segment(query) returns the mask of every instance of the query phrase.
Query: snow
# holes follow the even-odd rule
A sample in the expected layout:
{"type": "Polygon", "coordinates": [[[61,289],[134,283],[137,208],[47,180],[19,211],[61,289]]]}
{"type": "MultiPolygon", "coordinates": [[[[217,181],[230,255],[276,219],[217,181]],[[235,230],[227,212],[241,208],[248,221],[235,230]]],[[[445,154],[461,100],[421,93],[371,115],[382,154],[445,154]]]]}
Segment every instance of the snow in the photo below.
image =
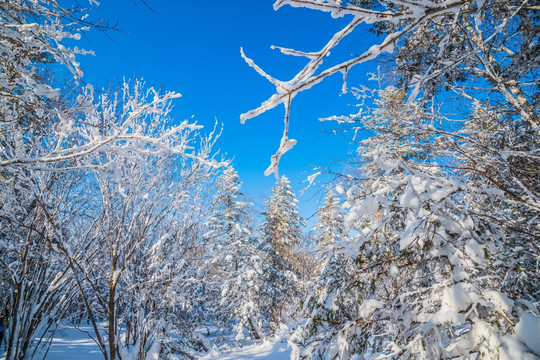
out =
{"type": "Polygon", "coordinates": [[[483,264],[485,259],[484,258],[484,251],[482,247],[476,240],[472,239],[465,245],[465,253],[472,259],[478,263],[479,263],[483,264]]]}
{"type": "Polygon", "coordinates": [[[540,359],[540,357],[537,357],[527,351],[517,337],[508,335],[503,338],[505,346],[501,350],[501,355],[500,360],[536,360],[540,359]]]}
{"type": "Polygon", "coordinates": [[[250,359],[259,360],[290,360],[291,349],[284,340],[282,341],[277,341],[266,341],[239,348],[233,348],[231,353],[222,353],[215,349],[211,351],[208,355],[199,358],[199,360],[246,360],[250,359]]]}
{"type": "Polygon", "coordinates": [[[415,232],[420,226],[422,222],[422,220],[414,220],[408,224],[400,240],[400,250],[402,250],[406,248],[411,244],[412,244],[417,237],[419,235],[415,232]]]}
{"type": "MultiPolygon", "coordinates": [[[[67,326],[55,334],[49,351],[46,358],[48,360],[70,360],[74,359],[83,360],[93,360],[103,358],[102,354],[94,341],[90,338],[88,334],[94,334],[94,331],[92,330],[90,325],[86,326],[81,326],[81,331],[72,326],[67,326]]],[[[5,351],[0,352],[0,360],[4,360],[6,355],[5,351]]],[[[43,354],[35,357],[42,358],[43,354]]]]}
{"type": "Polygon", "coordinates": [[[536,354],[540,355],[540,318],[530,313],[526,312],[521,316],[519,323],[515,326],[515,332],[518,338],[530,349],[536,354]]]}
{"type": "MultiPolygon", "coordinates": [[[[221,351],[215,345],[208,354],[195,357],[200,360],[246,360],[250,359],[257,360],[290,360],[291,349],[288,345],[284,336],[263,341],[243,342],[244,346],[235,346],[233,342],[227,346],[221,346],[221,351]]],[[[73,326],[67,326],[63,329],[55,334],[52,344],[46,358],[48,360],[90,360],[101,359],[103,357],[98,347],[88,334],[94,334],[90,325],[83,325],[79,330],[73,326]]],[[[159,346],[154,346],[154,351],[147,359],[157,359],[157,352],[159,346]]],[[[4,360],[6,354],[2,346],[2,352],[0,352],[0,360],[4,360]]],[[[37,357],[40,359],[43,355],[37,357]]]]}
{"type": "Polygon", "coordinates": [[[368,318],[370,316],[377,310],[383,307],[382,303],[374,299],[369,299],[365,301],[361,304],[361,305],[358,312],[360,317],[364,318],[368,318]]]}
{"type": "Polygon", "coordinates": [[[397,278],[399,274],[399,270],[397,266],[394,263],[390,265],[389,272],[390,277],[395,278],[397,278]]]}

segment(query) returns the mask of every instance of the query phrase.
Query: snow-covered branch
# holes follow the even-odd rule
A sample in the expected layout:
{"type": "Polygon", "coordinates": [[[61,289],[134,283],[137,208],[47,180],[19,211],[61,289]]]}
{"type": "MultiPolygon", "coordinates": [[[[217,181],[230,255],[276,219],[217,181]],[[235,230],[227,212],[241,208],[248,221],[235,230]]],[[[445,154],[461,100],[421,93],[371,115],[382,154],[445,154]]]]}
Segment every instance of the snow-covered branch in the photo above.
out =
{"type": "MultiPolygon", "coordinates": [[[[275,10],[285,5],[296,7],[301,7],[330,12],[335,17],[346,15],[353,15],[352,20],[340,31],[334,34],[328,42],[320,51],[307,53],[298,50],[273,47],[285,54],[290,55],[302,56],[308,58],[309,62],[290,81],[280,81],[269,75],[256,65],[252,59],[247,58],[241,49],[242,55],[246,62],[276,87],[276,92],[258,107],[245,113],[240,116],[242,123],[282,104],[286,107],[285,125],[287,129],[289,118],[287,109],[291,101],[298,93],[309,89],[327,77],[337,73],[342,73],[346,83],[347,74],[350,69],[357,65],[379,57],[383,53],[392,53],[397,42],[400,38],[410,33],[432,19],[449,14],[456,13],[468,2],[464,0],[448,0],[443,2],[429,1],[404,1],[394,0],[389,2],[388,10],[382,12],[339,1],[291,0],[281,0],[274,4],[275,10]],[[385,38],[380,44],[372,46],[358,56],[323,70],[317,73],[324,60],[340,42],[344,38],[350,34],[361,24],[372,24],[381,22],[390,22],[394,25],[395,30],[388,33],[385,38]],[[396,7],[400,11],[393,11],[396,7]]],[[[278,167],[280,158],[291,146],[285,129],[278,152],[272,156],[272,162],[265,174],[272,173],[278,167]]]]}

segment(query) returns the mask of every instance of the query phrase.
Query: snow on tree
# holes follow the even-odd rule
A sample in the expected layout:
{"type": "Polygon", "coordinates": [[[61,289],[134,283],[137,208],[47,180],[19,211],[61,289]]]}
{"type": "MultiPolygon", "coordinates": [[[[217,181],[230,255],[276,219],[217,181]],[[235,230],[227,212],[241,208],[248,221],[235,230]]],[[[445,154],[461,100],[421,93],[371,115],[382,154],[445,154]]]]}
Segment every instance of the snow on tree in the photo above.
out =
{"type": "Polygon", "coordinates": [[[291,268],[294,266],[294,250],[300,241],[302,234],[301,228],[304,222],[298,212],[297,200],[293,192],[288,179],[283,175],[276,183],[275,187],[271,191],[271,197],[265,202],[266,208],[263,214],[265,219],[262,225],[262,233],[263,241],[269,244],[274,252],[291,268]]]}
{"type": "Polygon", "coordinates": [[[2,286],[5,292],[4,305],[9,305],[11,309],[10,327],[6,330],[8,341],[7,359],[20,359],[33,356],[40,346],[48,346],[47,332],[54,334],[59,323],[70,309],[72,299],[73,285],[69,269],[55,247],[53,236],[57,232],[67,236],[71,233],[71,221],[86,211],[86,203],[73,201],[84,193],[86,183],[77,172],[63,173],[25,174],[23,183],[22,176],[18,176],[19,188],[2,187],[2,197],[7,200],[0,207],[0,224],[2,231],[0,238],[0,250],[3,256],[0,260],[1,272],[4,279],[2,286]],[[67,211],[74,215],[70,217],[64,216],[67,211]]]}
{"type": "Polygon", "coordinates": [[[251,205],[244,194],[240,191],[242,183],[237,173],[230,165],[216,181],[215,194],[211,213],[205,225],[209,230],[204,236],[212,245],[214,254],[221,257],[221,271],[226,272],[234,272],[238,271],[239,263],[242,259],[242,251],[246,244],[252,236],[252,230],[250,225],[249,212],[249,208],[251,205]]]}
{"type": "Polygon", "coordinates": [[[400,110],[387,90],[381,92],[380,108],[366,120],[366,127],[381,133],[363,141],[360,150],[366,164],[362,169],[364,177],[370,180],[349,188],[345,194],[348,201],[345,222],[348,229],[361,224],[357,234],[333,254],[341,263],[328,265],[315,291],[305,305],[305,310],[310,316],[306,324],[298,329],[290,340],[297,346],[295,356],[302,358],[348,358],[356,354],[377,354],[381,356],[411,358],[449,358],[482,354],[495,359],[505,352],[502,337],[513,329],[512,313],[522,307],[503,293],[493,281],[491,263],[487,256],[499,241],[498,234],[478,231],[490,225],[471,212],[462,194],[469,185],[442,176],[434,153],[419,151],[425,139],[415,126],[401,127],[400,122],[412,124],[421,120],[424,115],[421,107],[404,105],[400,110]]]}
{"type": "MultiPolygon", "coordinates": [[[[0,167],[5,184],[12,184],[12,180],[22,171],[43,171],[50,167],[61,167],[65,170],[79,169],[77,161],[97,151],[122,151],[129,145],[134,150],[145,152],[144,147],[139,145],[146,143],[156,150],[172,152],[187,157],[193,157],[190,147],[183,142],[176,142],[186,128],[201,129],[198,125],[185,122],[175,126],[169,123],[160,138],[152,136],[146,124],[147,119],[167,111],[172,99],[180,97],[178,93],[171,92],[159,93],[151,89],[135,86],[133,92],[127,91],[129,80],[119,93],[127,98],[117,99],[118,94],[97,96],[92,86],[58,89],[53,87],[53,80],[46,75],[51,70],[68,72],[68,79],[76,83],[83,74],[76,59],[76,55],[90,53],[76,47],[70,48],[62,42],[80,39],[82,33],[93,25],[85,20],[86,16],[79,7],[63,8],[57,3],[18,0],[2,6],[0,32],[5,40],[0,49],[0,90],[3,94],[0,100],[0,108],[2,112],[0,139],[2,146],[0,150],[0,167]],[[119,102],[124,104],[123,110],[116,107],[119,102]]],[[[164,125],[155,125],[164,130],[164,125]]]]}
{"type": "Polygon", "coordinates": [[[285,0],[275,2],[275,8],[287,5],[329,12],[334,16],[351,16],[351,22],[333,37],[320,52],[308,52],[279,48],[284,54],[307,57],[307,65],[290,81],[280,81],[268,75],[242,53],[248,64],[276,86],[276,93],[256,109],[241,116],[243,121],[281,104],[285,106],[285,129],[281,144],[266,173],[276,172],[280,157],[297,142],[288,137],[289,107],[294,96],[336,73],[344,75],[343,91],[347,91],[347,72],[355,65],[384,55],[395,82],[383,90],[360,89],[361,110],[357,115],[330,117],[348,123],[355,131],[368,130],[373,136],[363,142],[359,150],[360,162],[359,175],[347,181],[342,192],[347,199],[345,221],[352,238],[341,247],[335,249],[315,289],[303,307],[309,318],[291,338],[296,357],[339,358],[370,356],[410,358],[443,358],[466,357],[508,358],[540,356],[532,338],[539,336],[524,333],[524,328],[538,335],[538,291],[534,284],[538,283],[539,216],[538,167],[538,18],[536,8],[524,1],[441,1],[403,2],[285,0]],[[358,56],[324,69],[323,58],[360,24],[382,37],[382,41],[370,47],[358,56]]]}
{"type": "MultiPolygon", "coordinates": [[[[452,164],[452,168],[467,169],[458,165],[459,157],[448,150],[449,133],[436,130],[438,118],[415,104],[404,104],[392,87],[380,92],[375,110],[367,116],[357,120],[376,135],[362,142],[361,155],[363,159],[362,179],[343,193],[348,197],[346,223],[348,228],[358,227],[359,232],[348,244],[332,253],[338,263],[328,263],[315,291],[306,303],[305,310],[310,316],[306,324],[298,329],[291,341],[298,346],[296,357],[315,358],[333,357],[348,358],[354,354],[376,354],[409,358],[448,358],[481,354],[489,358],[510,358],[535,351],[531,341],[516,329],[519,319],[536,319],[537,310],[530,299],[534,299],[536,290],[528,287],[538,277],[531,265],[533,244],[516,252],[513,248],[519,241],[519,232],[508,238],[500,225],[491,221],[507,211],[500,209],[487,216],[479,209],[497,209],[495,193],[488,188],[468,173],[449,174],[443,165],[452,164]],[[507,253],[519,254],[521,278],[525,287],[517,291],[509,278],[516,267],[508,262],[507,253]]],[[[467,145],[480,139],[467,138],[461,143],[467,145]]],[[[462,130],[471,134],[468,124],[462,130]]]]}
{"type": "MultiPolygon", "coordinates": [[[[118,173],[118,166],[149,165],[147,169],[138,169],[141,173],[157,167],[141,159],[154,156],[161,159],[174,157],[199,164],[193,167],[208,169],[222,165],[209,154],[215,135],[199,136],[200,125],[188,122],[174,123],[168,120],[172,100],[180,94],[159,92],[144,86],[141,82],[127,83],[114,94],[97,95],[91,86],[77,85],[82,74],[76,56],[87,52],[65,44],[81,37],[81,33],[95,26],[88,22],[83,11],[77,6],[66,8],[55,2],[17,0],[6,3],[0,8],[0,33],[3,40],[0,46],[0,144],[0,215],[3,234],[0,239],[5,261],[0,263],[3,278],[7,276],[13,316],[10,328],[7,359],[20,359],[31,356],[39,345],[45,346],[48,338],[41,336],[49,329],[53,329],[73,308],[74,299],[86,301],[80,297],[83,281],[92,282],[94,278],[84,279],[83,266],[93,266],[92,272],[99,269],[99,259],[79,241],[97,240],[91,237],[79,238],[81,233],[89,236],[106,221],[106,206],[126,205],[125,210],[137,211],[124,196],[135,198],[134,193],[127,194],[117,187],[114,198],[116,205],[100,203],[90,194],[97,189],[97,179],[115,186],[123,185],[108,177],[118,173]],[[66,74],[66,83],[74,83],[69,88],[57,89],[58,80],[50,77],[51,70],[66,74]]],[[[118,273],[109,274],[110,286],[121,280],[124,268],[118,273]]],[[[112,357],[117,356],[119,337],[111,340],[112,357]]],[[[110,223],[109,240],[126,238],[111,229],[114,224],[110,223]]],[[[144,228],[144,221],[135,221],[132,235],[144,228]]],[[[191,193],[187,192],[175,194],[186,202],[191,193]]],[[[139,213],[132,218],[140,220],[147,215],[139,213]]],[[[102,340],[100,344],[106,357],[106,349],[102,340]]],[[[157,197],[157,193],[148,192],[147,196],[157,197]]],[[[152,241],[143,236],[145,245],[152,241]]],[[[133,254],[122,254],[133,260],[133,254]]],[[[112,328],[111,336],[119,333],[112,328]]],[[[127,223],[118,220],[118,226],[127,223]]],[[[85,309],[95,305],[87,303],[85,309]]]]}
{"type": "Polygon", "coordinates": [[[46,73],[56,65],[65,69],[76,78],[82,75],[74,55],[86,53],[79,49],[66,47],[65,42],[70,39],[78,39],[90,24],[76,21],[82,17],[80,9],[74,8],[66,12],[57,5],[43,2],[12,1],[1,5],[0,12],[0,108],[0,221],[2,231],[0,246],[3,255],[0,270],[7,281],[3,283],[9,295],[3,298],[10,303],[12,316],[6,359],[20,359],[31,356],[36,347],[47,342],[42,335],[62,317],[70,298],[71,285],[68,270],[52,244],[56,233],[65,232],[69,222],[64,215],[66,209],[71,209],[76,213],[85,207],[79,203],[72,203],[71,198],[80,194],[81,181],[75,168],[72,174],[59,174],[68,164],[42,163],[36,166],[29,166],[35,159],[73,143],[67,138],[56,144],[51,138],[59,128],[59,122],[71,123],[73,114],[80,110],[76,103],[67,104],[71,99],[58,89],[54,88],[46,73]],[[46,167],[51,173],[44,172],[46,167]]]}
{"type": "Polygon", "coordinates": [[[302,234],[301,229],[303,221],[297,210],[297,201],[287,178],[282,176],[271,191],[271,197],[265,202],[264,221],[261,227],[261,242],[259,246],[262,266],[260,270],[260,285],[258,285],[259,296],[258,300],[258,307],[266,323],[266,332],[272,332],[276,330],[283,319],[291,302],[298,294],[295,284],[297,280],[296,275],[296,259],[298,255],[295,250],[301,239],[302,234]]]}
{"type": "Polygon", "coordinates": [[[238,263],[238,270],[226,276],[227,280],[223,287],[221,295],[221,306],[228,315],[233,320],[232,324],[236,333],[235,340],[243,340],[246,336],[252,339],[259,339],[270,332],[270,312],[271,308],[268,304],[272,299],[266,288],[268,280],[269,271],[265,262],[268,260],[265,256],[265,252],[260,249],[257,237],[252,237],[243,247],[240,261],[238,263]]]}
{"type": "Polygon", "coordinates": [[[291,80],[283,81],[270,76],[241,50],[242,58],[276,88],[276,92],[258,107],[241,115],[242,123],[282,104],[285,108],[284,132],[278,149],[265,173],[277,173],[280,158],[296,144],[296,140],[289,138],[289,110],[292,100],[298,93],[318,84],[327,77],[336,74],[343,74],[343,93],[348,91],[347,74],[355,66],[388,54],[396,54],[396,60],[404,91],[411,90],[408,97],[411,102],[420,94],[430,89],[452,86],[454,81],[468,81],[472,77],[484,81],[495,88],[505,101],[505,108],[518,114],[533,128],[539,125],[535,99],[537,80],[534,71],[539,65],[537,14],[536,7],[520,0],[510,1],[494,0],[482,2],[468,0],[426,1],[404,2],[400,0],[391,0],[382,4],[371,1],[301,0],[279,0],[274,3],[275,11],[286,5],[293,7],[303,7],[330,13],[335,18],[348,16],[352,19],[342,30],[333,35],[324,47],[318,51],[310,52],[273,46],[284,54],[307,58],[307,64],[291,80]],[[368,28],[383,38],[380,42],[361,50],[357,56],[326,68],[322,66],[324,60],[339,45],[341,40],[361,27],[368,28]]]}
{"type": "MultiPolygon", "coordinates": [[[[79,134],[84,133],[90,139],[94,130],[111,141],[65,162],[51,162],[46,168],[18,171],[14,189],[7,186],[1,194],[6,197],[3,212],[7,223],[20,226],[26,222],[29,230],[26,235],[10,237],[5,244],[9,254],[27,254],[20,261],[2,264],[12,272],[20,274],[22,283],[12,284],[25,302],[16,297],[10,347],[14,358],[20,358],[33,344],[36,333],[52,325],[51,316],[60,321],[66,308],[65,302],[75,298],[80,299],[96,331],[98,319],[108,319],[108,340],[102,339],[97,331],[96,340],[106,359],[133,352],[147,353],[153,343],[167,343],[171,319],[164,320],[161,312],[146,312],[150,299],[145,294],[151,268],[139,268],[147,259],[151,246],[173,221],[170,217],[173,212],[191,214],[198,223],[205,216],[199,212],[205,208],[203,199],[197,200],[205,191],[204,186],[218,164],[212,157],[211,149],[215,140],[212,134],[206,137],[199,135],[200,126],[186,122],[170,127],[170,102],[163,101],[153,89],[145,90],[142,83],[137,82],[132,89],[127,83],[119,96],[104,96],[98,104],[87,102],[89,108],[84,114],[88,128],[78,127],[79,134]],[[38,262],[27,251],[19,252],[21,248],[34,249],[39,252],[43,271],[24,266],[26,261],[38,262]],[[32,204],[14,213],[17,192],[32,204]],[[127,336],[122,340],[121,325],[127,325],[127,336]],[[44,300],[23,294],[33,291],[44,300]],[[54,185],[47,185],[40,179],[52,179],[54,185]],[[53,192],[57,187],[65,191],[59,195],[53,192]],[[21,239],[21,245],[14,246],[17,239],[21,239]],[[93,127],[91,122],[98,122],[100,126],[93,127]],[[62,292],[68,286],[70,293],[62,292]],[[21,183],[23,176],[29,180],[21,183]],[[72,176],[79,181],[69,180],[72,176]]],[[[163,281],[167,284],[172,280],[170,272],[163,281]]],[[[152,291],[157,296],[167,287],[152,291]]],[[[191,322],[186,328],[194,329],[191,322]]]]}
{"type": "MultiPolygon", "coordinates": [[[[173,121],[169,116],[170,104],[163,104],[163,108],[157,109],[141,118],[137,130],[141,135],[161,139],[169,138],[171,145],[190,149],[190,156],[182,156],[168,148],[163,148],[160,142],[141,141],[133,144],[127,143],[124,151],[97,151],[80,160],[83,164],[86,160],[90,171],[89,177],[98,185],[98,193],[90,195],[97,212],[84,229],[84,237],[70,245],[71,251],[62,248],[64,256],[76,270],[74,277],[87,314],[96,332],[96,341],[106,359],[124,358],[136,354],[144,358],[147,354],[173,346],[168,351],[182,351],[172,345],[170,332],[174,330],[186,336],[184,345],[188,346],[195,341],[189,337],[196,325],[199,290],[204,288],[204,284],[196,275],[196,262],[190,260],[192,253],[185,250],[193,247],[193,236],[208,210],[208,187],[216,171],[212,150],[215,139],[212,134],[204,136],[199,133],[199,126],[185,122],[179,127],[167,127],[173,121]],[[107,321],[107,339],[102,338],[97,331],[99,318],[107,321]],[[166,254],[160,247],[170,247],[166,254]]],[[[106,114],[116,114],[116,121],[122,123],[124,117],[131,117],[131,110],[146,102],[148,96],[154,97],[155,93],[152,89],[145,91],[141,83],[136,83],[133,88],[126,86],[118,97],[106,98],[98,109],[106,114]]],[[[117,132],[117,128],[111,124],[102,132],[117,132]]]]}
{"type": "Polygon", "coordinates": [[[333,193],[332,188],[329,188],[323,205],[318,210],[318,217],[313,229],[315,232],[314,239],[316,243],[316,248],[320,251],[326,248],[330,245],[332,245],[343,239],[344,235],[344,226],[338,202],[333,193]]]}
{"type": "MultiPolygon", "coordinates": [[[[253,232],[251,204],[241,190],[242,183],[235,169],[230,165],[216,181],[211,210],[205,225],[208,230],[203,236],[208,260],[205,266],[209,267],[207,280],[210,285],[213,296],[208,298],[208,306],[213,308],[218,321],[226,326],[235,325],[240,318],[240,323],[253,320],[244,318],[248,315],[242,314],[245,301],[250,301],[245,292],[240,290],[236,285],[244,286],[247,284],[237,284],[238,278],[248,271],[252,271],[254,265],[251,261],[251,256],[255,255],[256,244],[253,232]]],[[[243,325],[238,325],[241,329],[243,325]]]]}

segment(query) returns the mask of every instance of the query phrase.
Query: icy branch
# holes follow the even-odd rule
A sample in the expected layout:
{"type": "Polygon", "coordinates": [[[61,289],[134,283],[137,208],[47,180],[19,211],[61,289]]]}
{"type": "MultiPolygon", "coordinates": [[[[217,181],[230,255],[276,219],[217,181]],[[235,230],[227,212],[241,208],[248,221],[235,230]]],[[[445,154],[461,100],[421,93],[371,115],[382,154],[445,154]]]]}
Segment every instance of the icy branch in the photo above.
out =
{"type": "Polygon", "coordinates": [[[283,6],[286,5],[297,8],[307,8],[326,12],[330,12],[333,18],[338,18],[347,15],[361,16],[368,17],[376,21],[387,20],[391,20],[396,14],[389,11],[385,12],[380,12],[341,3],[343,2],[331,1],[299,0],[279,0],[274,5],[274,9],[277,10],[283,6]]]}
{"type": "Polygon", "coordinates": [[[281,156],[291,149],[296,143],[296,140],[292,139],[289,139],[288,135],[289,123],[289,115],[291,98],[289,95],[288,101],[285,106],[286,106],[285,123],[285,127],[284,131],[278,151],[272,156],[271,160],[271,164],[265,171],[265,175],[267,176],[274,172],[275,177],[279,179],[278,167],[281,156]]]}
{"type": "MultiPolygon", "coordinates": [[[[72,113],[58,113],[59,120],[54,135],[49,135],[46,147],[29,150],[23,145],[27,140],[23,137],[14,137],[11,144],[0,152],[6,155],[0,163],[1,168],[13,166],[25,166],[34,169],[45,169],[47,165],[60,168],[73,169],[75,165],[80,168],[90,167],[88,160],[94,154],[101,152],[153,154],[157,156],[172,154],[188,159],[196,160],[208,166],[217,167],[222,166],[208,154],[201,154],[198,145],[194,143],[202,126],[194,122],[185,121],[177,125],[172,125],[168,116],[172,100],[182,95],[171,92],[161,96],[153,89],[144,90],[144,84],[137,81],[133,87],[125,85],[121,93],[122,99],[105,95],[97,101],[93,101],[93,92],[87,88],[86,98],[78,105],[81,112],[74,120],[72,113]]],[[[220,135],[212,133],[207,140],[212,141],[220,135]]]]}
{"type": "Polygon", "coordinates": [[[282,104],[286,107],[285,121],[285,130],[278,151],[272,158],[272,163],[264,174],[277,173],[280,157],[297,142],[288,139],[289,108],[291,99],[298,93],[309,89],[320,82],[325,78],[336,73],[341,73],[343,77],[342,93],[347,91],[347,75],[352,67],[376,58],[383,53],[392,53],[396,43],[401,37],[412,31],[427,21],[435,17],[450,13],[457,13],[466,1],[462,0],[450,0],[440,3],[428,0],[419,1],[399,0],[391,0],[390,4],[402,10],[395,11],[389,6],[387,11],[376,11],[345,3],[335,0],[279,0],[273,5],[276,10],[285,5],[308,8],[331,13],[333,17],[341,17],[345,15],[353,15],[352,20],[340,31],[334,34],[325,46],[318,52],[306,52],[274,46],[273,48],[280,50],[283,54],[304,57],[310,60],[290,81],[280,81],[265,72],[251,59],[247,57],[241,48],[242,56],[249,66],[253,68],[276,87],[276,92],[265,101],[258,108],[248,111],[240,116],[242,123],[282,104]],[[363,23],[375,23],[386,21],[396,24],[404,23],[402,28],[387,35],[383,42],[371,47],[359,56],[323,70],[316,74],[324,60],[337,45],[359,25],[363,23]]]}

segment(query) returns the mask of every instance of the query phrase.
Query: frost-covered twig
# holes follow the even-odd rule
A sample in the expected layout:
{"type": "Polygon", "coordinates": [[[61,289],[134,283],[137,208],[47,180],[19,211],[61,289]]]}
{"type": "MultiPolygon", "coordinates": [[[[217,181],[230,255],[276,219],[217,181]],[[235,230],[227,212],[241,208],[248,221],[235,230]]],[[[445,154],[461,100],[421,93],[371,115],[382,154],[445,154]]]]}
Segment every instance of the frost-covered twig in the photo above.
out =
{"type": "MultiPolygon", "coordinates": [[[[348,72],[354,66],[376,58],[385,52],[392,53],[397,41],[403,36],[413,31],[424,23],[436,17],[451,13],[457,13],[466,2],[465,0],[448,0],[441,3],[434,1],[406,1],[394,0],[390,1],[386,11],[376,11],[359,6],[335,1],[295,0],[281,0],[274,3],[274,8],[278,10],[281,6],[288,5],[294,7],[301,7],[330,12],[334,18],[346,15],[353,15],[353,19],[340,31],[336,33],[320,51],[308,53],[296,50],[273,46],[284,54],[307,57],[309,61],[302,70],[289,81],[280,81],[265,72],[241,51],[242,56],[247,63],[276,87],[276,92],[257,108],[244,113],[240,117],[242,123],[282,104],[286,107],[285,121],[285,127],[288,128],[290,102],[298,93],[309,89],[327,77],[337,73],[343,73],[344,83],[342,91],[346,92],[346,81],[348,72]],[[336,45],[362,23],[370,24],[384,21],[393,23],[397,26],[403,22],[402,28],[389,33],[380,44],[374,45],[360,55],[356,57],[323,70],[317,73],[324,59],[336,45]],[[396,7],[401,10],[394,11],[396,7]]],[[[277,174],[277,169],[281,156],[295,144],[288,140],[287,130],[285,129],[278,152],[272,156],[271,164],[265,173],[267,175],[271,173],[277,174]]]]}

